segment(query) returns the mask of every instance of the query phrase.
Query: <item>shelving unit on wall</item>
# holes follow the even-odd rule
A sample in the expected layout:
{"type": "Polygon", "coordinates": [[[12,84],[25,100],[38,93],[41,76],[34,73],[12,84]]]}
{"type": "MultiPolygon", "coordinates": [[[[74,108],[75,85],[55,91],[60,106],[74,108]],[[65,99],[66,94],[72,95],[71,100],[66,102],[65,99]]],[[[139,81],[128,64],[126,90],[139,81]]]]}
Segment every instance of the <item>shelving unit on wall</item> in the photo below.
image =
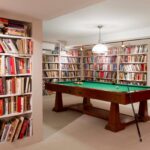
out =
{"type": "Polygon", "coordinates": [[[150,68],[150,66],[148,62],[150,56],[149,47],[149,41],[147,40],[134,40],[132,41],[124,42],[125,47],[122,47],[122,43],[118,42],[111,44],[108,45],[108,52],[105,54],[92,54],[92,50],[84,48],[83,53],[83,72],[84,80],[92,80],[104,82],[114,82],[124,84],[146,85],[148,84],[148,80],[150,68]]]}
{"type": "Polygon", "coordinates": [[[66,49],[60,51],[60,69],[61,75],[60,80],[63,81],[76,81],[81,79],[81,51],[79,49],[71,48],[67,50],[64,50],[66,49]]]}
{"type": "Polygon", "coordinates": [[[33,134],[33,127],[32,122],[33,118],[32,111],[32,72],[32,63],[33,45],[33,41],[31,37],[32,27],[31,23],[19,21],[8,19],[0,18],[0,23],[1,21],[0,28],[0,143],[9,142],[13,142],[22,139],[26,137],[31,137],[33,134]]]}
{"type": "Polygon", "coordinates": [[[117,81],[117,55],[119,48],[120,47],[109,47],[108,50],[107,54],[102,55],[100,54],[95,57],[95,75],[96,81],[110,82],[117,81]]]}
{"type": "Polygon", "coordinates": [[[43,43],[43,60],[42,64],[43,68],[43,95],[48,95],[54,92],[45,90],[44,85],[45,82],[47,81],[52,82],[56,82],[60,80],[60,51],[61,47],[60,43],[54,42],[56,43],[44,42],[43,43]]]}
{"type": "Polygon", "coordinates": [[[80,80],[81,76],[81,58],[82,60],[81,52],[80,50],[73,48],[68,49],[66,50],[63,44],[59,42],[52,43],[50,42],[44,42],[43,55],[43,95],[51,94],[53,92],[45,90],[44,86],[44,82],[49,81],[49,82],[66,81],[75,81],[80,80]]]}
{"type": "Polygon", "coordinates": [[[86,80],[91,81],[95,79],[94,75],[95,73],[95,68],[94,63],[95,65],[95,59],[94,55],[91,50],[92,49],[83,49],[83,56],[82,54],[83,62],[82,60],[83,64],[83,74],[84,80],[86,80]]]}
{"type": "Polygon", "coordinates": [[[119,62],[119,77],[118,79],[119,83],[132,84],[143,85],[147,85],[148,67],[148,44],[144,43],[138,44],[132,44],[132,43],[129,45],[125,45],[127,46],[121,49],[120,50],[118,54],[119,62]]]}

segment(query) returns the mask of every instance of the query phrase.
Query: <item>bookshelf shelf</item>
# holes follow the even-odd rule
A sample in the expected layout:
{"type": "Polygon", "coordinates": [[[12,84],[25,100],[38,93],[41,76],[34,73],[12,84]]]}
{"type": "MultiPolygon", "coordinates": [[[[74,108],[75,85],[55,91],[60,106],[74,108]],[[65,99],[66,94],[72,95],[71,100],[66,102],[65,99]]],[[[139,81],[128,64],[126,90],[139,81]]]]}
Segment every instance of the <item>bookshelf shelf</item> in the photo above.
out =
{"type": "Polygon", "coordinates": [[[32,95],[31,91],[30,93],[20,93],[10,94],[4,95],[0,95],[0,98],[11,97],[17,96],[28,95],[32,95]]]}
{"type": "Polygon", "coordinates": [[[1,39],[2,38],[6,38],[17,39],[29,39],[29,40],[33,38],[30,37],[18,36],[13,35],[15,36],[11,35],[0,34],[1,39]]]}
{"type": "Polygon", "coordinates": [[[30,114],[33,112],[31,111],[26,111],[24,112],[18,113],[14,113],[6,115],[0,116],[0,119],[6,118],[10,118],[11,117],[23,115],[30,114]]]}

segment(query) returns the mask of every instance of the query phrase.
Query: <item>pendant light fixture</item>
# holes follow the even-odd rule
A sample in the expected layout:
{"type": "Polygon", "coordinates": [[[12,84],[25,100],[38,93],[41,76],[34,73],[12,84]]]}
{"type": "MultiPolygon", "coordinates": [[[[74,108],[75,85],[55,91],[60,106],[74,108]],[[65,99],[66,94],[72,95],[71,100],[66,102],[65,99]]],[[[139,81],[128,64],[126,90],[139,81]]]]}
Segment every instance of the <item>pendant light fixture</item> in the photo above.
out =
{"type": "Polygon", "coordinates": [[[122,44],[121,47],[124,48],[125,48],[124,42],[122,40],[122,44]]]}
{"type": "Polygon", "coordinates": [[[102,53],[102,54],[108,51],[108,50],[107,46],[101,43],[101,28],[104,27],[100,25],[98,26],[99,32],[99,37],[98,44],[97,44],[92,48],[92,52],[95,53],[102,53]]]}

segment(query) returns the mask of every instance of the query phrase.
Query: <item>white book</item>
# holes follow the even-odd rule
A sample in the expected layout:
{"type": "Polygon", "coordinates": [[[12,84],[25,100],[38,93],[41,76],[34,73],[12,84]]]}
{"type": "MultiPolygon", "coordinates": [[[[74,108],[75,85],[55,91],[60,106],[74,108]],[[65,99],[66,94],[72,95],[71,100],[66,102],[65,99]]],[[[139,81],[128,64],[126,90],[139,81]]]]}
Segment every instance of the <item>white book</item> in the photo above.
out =
{"type": "Polygon", "coordinates": [[[11,126],[12,126],[10,122],[9,124],[8,122],[9,126],[6,134],[5,141],[7,141],[8,136],[10,132],[11,126]]]}
{"type": "Polygon", "coordinates": [[[14,113],[15,112],[14,107],[14,97],[10,97],[10,102],[11,100],[10,104],[11,102],[11,113],[14,113]]]}
{"type": "Polygon", "coordinates": [[[9,101],[8,103],[8,98],[5,98],[5,115],[9,114],[8,113],[8,105],[9,101]]]}
{"type": "Polygon", "coordinates": [[[21,100],[21,112],[24,112],[24,97],[22,95],[21,100]]]}
{"type": "Polygon", "coordinates": [[[9,49],[10,52],[13,53],[17,53],[17,50],[14,44],[11,39],[3,39],[3,40],[9,49]]]}
{"type": "Polygon", "coordinates": [[[6,123],[4,127],[3,132],[1,138],[1,142],[4,142],[6,138],[8,130],[9,130],[9,125],[11,124],[7,123],[6,123]]]}
{"type": "Polygon", "coordinates": [[[26,84],[25,89],[25,93],[29,92],[28,91],[29,83],[29,77],[27,77],[26,80],[25,86],[26,84]]]}

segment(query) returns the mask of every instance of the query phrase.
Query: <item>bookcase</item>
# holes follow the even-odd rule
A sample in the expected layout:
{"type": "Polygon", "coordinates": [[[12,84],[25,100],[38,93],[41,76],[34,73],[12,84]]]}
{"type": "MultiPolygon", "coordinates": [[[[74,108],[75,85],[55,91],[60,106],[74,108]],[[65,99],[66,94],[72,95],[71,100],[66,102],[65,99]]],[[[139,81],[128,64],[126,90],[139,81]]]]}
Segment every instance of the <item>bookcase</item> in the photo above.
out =
{"type": "Polygon", "coordinates": [[[124,42],[125,46],[126,47],[122,47],[122,43],[121,42],[110,44],[108,46],[108,52],[105,54],[92,54],[92,51],[88,49],[84,49],[83,54],[83,72],[84,80],[91,80],[105,82],[115,82],[123,84],[148,85],[149,67],[148,59],[149,57],[149,41],[147,40],[134,40],[136,41],[124,42]]]}
{"type": "Polygon", "coordinates": [[[48,95],[52,93],[51,91],[47,91],[44,86],[46,81],[54,82],[59,81],[60,77],[60,45],[61,47],[60,43],[54,42],[56,43],[44,42],[43,43],[43,63],[42,61],[43,67],[42,66],[43,70],[43,95],[48,95]]]}
{"type": "Polygon", "coordinates": [[[128,45],[120,50],[118,54],[119,63],[118,78],[118,82],[121,83],[133,84],[142,85],[147,85],[148,67],[148,44],[142,43],[140,44],[132,44],[128,45]]]}
{"type": "Polygon", "coordinates": [[[79,49],[73,48],[66,49],[62,43],[58,42],[42,42],[44,43],[43,48],[43,95],[47,95],[51,94],[51,91],[49,91],[45,90],[44,83],[47,81],[53,82],[62,81],[75,81],[80,80],[81,76],[81,58],[82,60],[81,52],[79,49]]]}
{"type": "Polygon", "coordinates": [[[115,80],[117,80],[117,53],[119,48],[117,47],[109,47],[108,50],[107,54],[104,55],[100,54],[95,56],[95,75],[96,81],[112,82],[115,80]]]}
{"type": "Polygon", "coordinates": [[[95,68],[94,63],[95,65],[95,57],[91,50],[92,49],[87,49],[85,50],[84,48],[83,53],[83,72],[84,80],[86,80],[90,81],[94,80],[95,68]]]}
{"type": "Polygon", "coordinates": [[[0,143],[13,142],[22,139],[26,137],[31,137],[33,134],[33,127],[32,106],[32,63],[33,45],[33,41],[31,37],[32,31],[32,27],[31,23],[2,18],[0,18],[0,143]]]}
{"type": "Polygon", "coordinates": [[[73,49],[65,50],[65,49],[60,51],[60,67],[61,77],[60,75],[61,79],[59,80],[64,81],[75,81],[80,80],[81,76],[81,51],[79,49],[71,48],[73,49]]]}

